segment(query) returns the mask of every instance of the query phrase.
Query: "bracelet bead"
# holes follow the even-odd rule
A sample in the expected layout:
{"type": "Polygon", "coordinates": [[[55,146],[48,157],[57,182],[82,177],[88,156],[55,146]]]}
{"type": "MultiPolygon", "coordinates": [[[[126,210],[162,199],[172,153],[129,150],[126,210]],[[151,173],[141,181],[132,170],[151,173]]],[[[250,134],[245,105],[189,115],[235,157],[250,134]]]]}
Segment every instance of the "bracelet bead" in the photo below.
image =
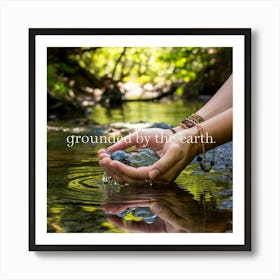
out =
{"type": "Polygon", "coordinates": [[[205,172],[209,172],[212,168],[214,165],[214,161],[215,153],[213,149],[213,158],[210,162],[210,165],[206,165],[206,151],[204,142],[201,139],[203,139],[204,133],[203,127],[199,124],[196,124],[196,126],[198,129],[199,130],[201,147],[202,153],[202,157],[198,156],[198,160],[200,163],[200,168],[205,172]]]}

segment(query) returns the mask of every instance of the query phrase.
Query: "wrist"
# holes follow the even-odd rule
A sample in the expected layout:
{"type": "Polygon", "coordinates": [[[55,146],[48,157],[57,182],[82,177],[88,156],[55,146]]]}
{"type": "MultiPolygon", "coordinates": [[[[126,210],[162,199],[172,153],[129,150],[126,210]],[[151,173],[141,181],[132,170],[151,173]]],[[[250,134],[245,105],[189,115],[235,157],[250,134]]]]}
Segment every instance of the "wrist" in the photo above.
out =
{"type": "Polygon", "coordinates": [[[185,129],[181,126],[175,126],[177,127],[173,127],[172,130],[173,131],[175,131],[177,133],[185,129]]]}
{"type": "Polygon", "coordinates": [[[183,128],[179,126],[175,126],[177,127],[173,127],[168,129],[169,135],[169,137],[173,136],[179,132],[180,131],[184,129],[185,128],[183,128]]]}
{"type": "Polygon", "coordinates": [[[183,145],[186,146],[186,145],[191,146],[192,152],[193,150],[194,155],[199,155],[201,152],[201,145],[198,135],[199,137],[200,133],[197,127],[195,125],[194,127],[180,130],[176,135],[177,140],[183,145]]]}

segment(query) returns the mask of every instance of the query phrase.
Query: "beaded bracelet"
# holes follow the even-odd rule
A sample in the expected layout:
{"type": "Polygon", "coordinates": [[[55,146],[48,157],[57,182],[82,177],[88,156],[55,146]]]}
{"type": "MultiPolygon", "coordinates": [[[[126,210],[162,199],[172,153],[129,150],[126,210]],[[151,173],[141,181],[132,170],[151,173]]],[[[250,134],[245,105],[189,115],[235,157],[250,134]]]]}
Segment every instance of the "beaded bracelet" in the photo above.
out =
{"type": "Polygon", "coordinates": [[[204,135],[204,131],[201,125],[200,124],[196,124],[197,129],[198,128],[200,136],[201,142],[200,140],[202,152],[202,157],[198,156],[197,159],[199,162],[200,160],[200,168],[205,172],[209,172],[212,168],[214,165],[215,150],[213,150],[212,159],[210,162],[210,165],[207,166],[206,163],[206,151],[204,143],[202,140],[202,139],[204,135]]]}
{"type": "Polygon", "coordinates": [[[199,115],[195,113],[194,113],[190,116],[192,117],[199,123],[201,123],[205,121],[205,119],[199,115]]]}
{"type": "Polygon", "coordinates": [[[201,123],[205,121],[202,117],[197,114],[195,114],[195,113],[191,115],[181,122],[182,123],[177,124],[186,129],[189,128],[194,127],[196,124],[201,123]]]}

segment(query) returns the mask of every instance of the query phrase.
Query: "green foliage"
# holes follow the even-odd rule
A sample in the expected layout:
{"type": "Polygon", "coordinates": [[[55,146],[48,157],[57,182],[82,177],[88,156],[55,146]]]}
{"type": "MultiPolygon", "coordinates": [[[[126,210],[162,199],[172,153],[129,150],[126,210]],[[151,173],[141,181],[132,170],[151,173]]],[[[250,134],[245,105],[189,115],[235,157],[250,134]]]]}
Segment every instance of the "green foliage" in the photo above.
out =
{"type": "Polygon", "coordinates": [[[75,76],[81,75],[94,78],[89,84],[94,88],[103,88],[107,86],[105,81],[116,84],[119,83],[133,82],[141,86],[143,86],[148,83],[159,88],[173,83],[177,83],[179,87],[176,93],[178,97],[196,96],[206,91],[211,95],[221,85],[230,74],[232,70],[232,48],[202,47],[96,47],[94,48],[65,48],[65,50],[49,50],[48,57],[48,88],[56,94],[66,94],[69,90],[69,81],[79,79],[75,76]]]}
{"type": "Polygon", "coordinates": [[[68,66],[64,64],[59,64],[61,71],[59,75],[57,69],[58,69],[57,65],[54,64],[48,65],[47,70],[47,79],[48,87],[54,95],[60,94],[65,95],[68,93],[69,89],[69,88],[66,82],[65,84],[64,78],[63,71],[62,72],[63,67],[68,66]]]}
{"type": "Polygon", "coordinates": [[[184,88],[183,90],[183,87],[178,87],[176,91],[176,95],[178,96],[182,96],[184,88]]]}
{"type": "Polygon", "coordinates": [[[88,71],[100,78],[107,76],[115,80],[124,82],[131,81],[142,85],[149,82],[159,84],[157,83],[165,84],[172,81],[181,81],[188,82],[197,79],[198,75],[202,73],[206,68],[215,64],[222,50],[221,48],[178,47],[164,47],[160,48],[142,47],[107,47],[99,48],[94,51],[84,52],[73,56],[82,68],[87,68],[88,71]]]}

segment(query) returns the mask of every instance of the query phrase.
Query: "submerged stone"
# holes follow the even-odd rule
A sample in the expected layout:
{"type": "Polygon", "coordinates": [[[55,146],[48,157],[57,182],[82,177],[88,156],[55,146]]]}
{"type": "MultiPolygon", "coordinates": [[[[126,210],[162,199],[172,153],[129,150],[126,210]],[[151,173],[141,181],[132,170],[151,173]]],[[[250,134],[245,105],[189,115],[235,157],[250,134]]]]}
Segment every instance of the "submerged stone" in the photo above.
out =
{"type": "Polygon", "coordinates": [[[158,218],[150,209],[149,207],[137,207],[136,209],[132,209],[128,208],[124,211],[116,215],[119,217],[124,219],[127,214],[131,213],[134,217],[139,218],[144,222],[148,224],[154,223],[158,218]]]}
{"type": "Polygon", "coordinates": [[[120,150],[113,152],[111,155],[112,160],[116,160],[133,167],[148,166],[152,165],[157,161],[159,160],[159,156],[157,155],[155,151],[149,148],[144,148],[134,153],[128,153],[124,151],[120,150]]]}
{"type": "Polygon", "coordinates": [[[156,221],[158,217],[151,211],[149,207],[139,207],[135,209],[133,213],[134,216],[140,218],[145,222],[149,224],[154,222],[156,221]]]}
{"type": "Polygon", "coordinates": [[[129,163],[131,160],[131,155],[128,153],[124,151],[120,150],[113,152],[111,155],[112,160],[116,160],[121,162],[125,164],[129,164],[129,163]]]}
{"type": "MultiPolygon", "coordinates": [[[[161,158],[156,154],[156,152],[155,151],[149,148],[144,148],[142,149],[141,149],[136,152],[132,152],[130,153],[122,150],[114,151],[116,152],[111,152],[107,151],[107,152],[111,157],[112,160],[116,160],[121,162],[129,166],[135,167],[135,168],[143,166],[148,166],[152,165],[161,158]]],[[[106,173],[104,173],[102,180],[104,184],[109,184],[113,186],[119,184],[114,180],[106,173]]]]}

